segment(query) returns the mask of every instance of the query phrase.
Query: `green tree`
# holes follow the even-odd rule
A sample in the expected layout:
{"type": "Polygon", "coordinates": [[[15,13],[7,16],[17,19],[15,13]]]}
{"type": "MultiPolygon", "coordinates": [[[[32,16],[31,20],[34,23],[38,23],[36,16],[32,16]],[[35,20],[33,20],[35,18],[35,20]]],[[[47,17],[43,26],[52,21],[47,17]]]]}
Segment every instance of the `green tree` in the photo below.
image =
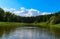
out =
{"type": "Polygon", "coordinates": [[[3,9],[1,7],[0,9],[0,21],[4,21],[5,13],[3,9]]]}

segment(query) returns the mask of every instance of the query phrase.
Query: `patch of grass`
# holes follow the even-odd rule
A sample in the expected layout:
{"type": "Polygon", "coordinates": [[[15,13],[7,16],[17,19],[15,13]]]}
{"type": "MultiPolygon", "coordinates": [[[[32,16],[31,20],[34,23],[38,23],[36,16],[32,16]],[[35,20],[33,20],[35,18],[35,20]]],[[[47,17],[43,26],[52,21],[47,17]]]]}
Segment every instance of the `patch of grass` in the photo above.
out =
{"type": "Polygon", "coordinates": [[[45,22],[41,22],[39,23],[33,23],[33,25],[40,27],[48,27],[47,23],[45,22]]]}
{"type": "Polygon", "coordinates": [[[4,30],[8,31],[12,29],[14,29],[18,27],[26,26],[30,24],[29,23],[25,23],[13,22],[0,22],[0,30],[4,30]]]}
{"type": "Polygon", "coordinates": [[[51,29],[52,28],[59,28],[60,30],[60,23],[58,24],[51,24],[49,25],[51,29]]]}
{"type": "Polygon", "coordinates": [[[23,23],[13,22],[0,22],[0,26],[16,26],[27,25],[27,23],[23,23]]]}
{"type": "Polygon", "coordinates": [[[5,27],[10,28],[11,26],[11,28],[23,26],[33,26],[38,27],[36,26],[42,27],[46,27],[51,29],[55,28],[59,28],[60,30],[60,24],[47,24],[46,22],[34,23],[25,23],[13,22],[0,22],[0,28],[3,27],[5,27]]]}
{"type": "Polygon", "coordinates": [[[60,23],[58,24],[50,24],[50,26],[49,26],[51,31],[55,33],[60,34],[60,23]]]}

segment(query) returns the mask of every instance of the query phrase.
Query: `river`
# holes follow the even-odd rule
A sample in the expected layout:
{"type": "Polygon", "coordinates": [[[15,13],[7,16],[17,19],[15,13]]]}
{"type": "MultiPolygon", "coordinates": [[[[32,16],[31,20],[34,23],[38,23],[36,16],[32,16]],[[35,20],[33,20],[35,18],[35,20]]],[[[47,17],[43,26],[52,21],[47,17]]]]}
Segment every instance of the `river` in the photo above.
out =
{"type": "Polygon", "coordinates": [[[0,30],[0,39],[60,39],[60,36],[59,36],[52,32],[50,32],[50,30],[45,28],[33,27],[18,27],[18,28],[7,30],[0,30]]]}

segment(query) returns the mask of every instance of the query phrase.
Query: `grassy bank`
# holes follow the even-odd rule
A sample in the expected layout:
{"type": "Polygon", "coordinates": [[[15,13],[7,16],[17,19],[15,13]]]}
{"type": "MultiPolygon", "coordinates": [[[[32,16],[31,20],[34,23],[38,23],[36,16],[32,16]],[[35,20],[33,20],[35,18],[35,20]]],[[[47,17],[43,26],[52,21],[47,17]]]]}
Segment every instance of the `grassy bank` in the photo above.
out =
{"type": "Polygon", "coordinates": [[[29,25],[28,23],[24,23],[14,22],[0,22],[0,31],[2,29],[6,29],[7,30],[12,29],[18,27],[29,25]]]}
{"type": "Polygon", "coordinates": [[[44,28],[48,27],[47,23],[45,22],[42,22],[38,23],[32,23],[32,25],[35,25],[39,27],[44,27],[44,28]]]}
{"type": "Polygon", "coordinates": [[[60,32],[60,24],[47,24],[46,22],[36,23],[25,23],[13,22],[0,22],[0,29],[5,28],[3,29],[7,28],[7,29],[19,27],[24,26],[28,26],[26,25],[30,26],[41,27],[48,28],[53,31],[56,32],[60,32]]]}
{"type": "Polygon", "coordinates": [[[60,24],[47,24],[46,22],[34,23],[25,23],[13,22],[0,22],[0,28],[1,26],[4,27],[10,27],[21,26],[28,26],[26,25],[30,26],[33,25],[31,26],[35,26],[46,27],[53,27],[60,28],[60,24]]]}
{"type": "Polygon", "coordinates": [[[6,26],[4,27],[9,26],[17,26],[26,25],[26,23],[22,23],[16,22],[0,22],[0,26],[6,26]]]}
{"type": "Polygon", "coordinates": [[[42,22],[40,23],[36,23],[34,24],[44,28],[47,28],[52,32],[56,33],[60,35],[60,23],[58,24],[47,24],[46,22],[42,22]]]}
{"type": "Polygon", "coordinates": [[[60,23],[58,24],[56,24],[50,25],[50,30],[55,32],[56,33],[60,34],[60,23]]]}

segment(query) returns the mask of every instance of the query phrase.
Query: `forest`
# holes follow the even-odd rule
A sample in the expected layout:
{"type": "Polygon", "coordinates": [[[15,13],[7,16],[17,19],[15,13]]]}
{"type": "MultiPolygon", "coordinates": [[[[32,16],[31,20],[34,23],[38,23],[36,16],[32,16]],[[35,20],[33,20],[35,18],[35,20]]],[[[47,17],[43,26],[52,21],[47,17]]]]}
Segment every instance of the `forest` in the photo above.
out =
{"type": "Polygon", "coordinates": [[[13,14],[10,12],[5,12],[1,7],[0,9],[0,22],[14,22],[27,23],[37,23],[44,22],[56,24],[60,23],[60,11],[57,12],[53,14],[43,15],[36,16],[28,17],[16,16],[18,15],[13,14]]]}

